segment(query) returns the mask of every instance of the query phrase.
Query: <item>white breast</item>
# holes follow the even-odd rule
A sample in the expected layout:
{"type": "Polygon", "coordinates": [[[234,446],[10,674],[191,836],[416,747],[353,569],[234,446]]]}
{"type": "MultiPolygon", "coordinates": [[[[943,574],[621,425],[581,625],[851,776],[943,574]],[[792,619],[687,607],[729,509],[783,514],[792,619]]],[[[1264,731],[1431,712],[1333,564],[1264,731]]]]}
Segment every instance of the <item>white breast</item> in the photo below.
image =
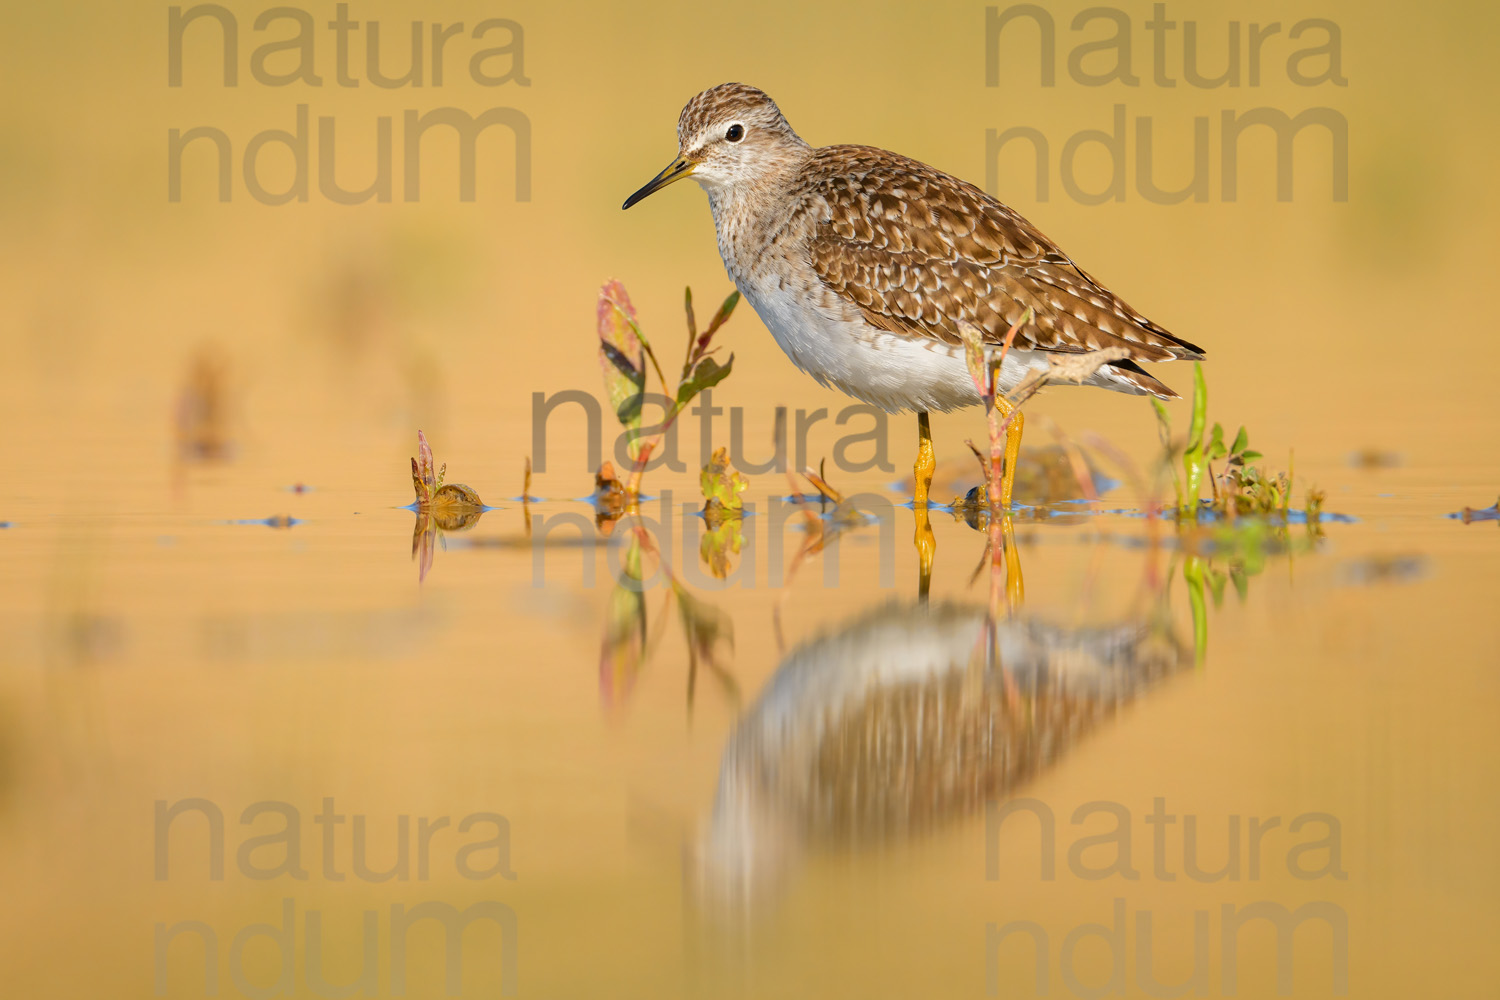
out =
{"type": "MultiPolygon", "coordinates": [[[[978,404],[979,400],[960,348],[924,338],[898,335],[870,326],[856,311],[819,283],[798,291],[790,281],[745,279],[738,282],[743,294],[793,363],[820,382],[893,413],[905,410],[945,411],[978,404]]],[[[1045,360],[1031,352],[1010,352],[999,378],[1002,390],[1016,385],[1031,367],[1045,367],[1045,360]]]]}

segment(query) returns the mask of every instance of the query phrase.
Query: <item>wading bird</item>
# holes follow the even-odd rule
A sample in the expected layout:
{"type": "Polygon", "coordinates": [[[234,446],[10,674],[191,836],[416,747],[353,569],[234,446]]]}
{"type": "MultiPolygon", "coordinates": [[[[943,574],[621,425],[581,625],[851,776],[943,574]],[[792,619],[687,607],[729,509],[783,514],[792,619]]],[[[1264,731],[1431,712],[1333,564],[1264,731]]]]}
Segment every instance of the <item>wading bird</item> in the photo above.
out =
{"type": "MultiPolygon", "coordinates": [[[[1031,369],[1048,369],[1047,355],[1124,347],[1129,355],[1099,368],[1082,383],[1129,394],[1177,398],[1177,394],[1144,370],[1139,363],[1203,358],[1200,348],[1176,338],[1101,285],[1020,214],[969,183],[897,153],[855,144],[814,148],[796,134],[769,95],[751,86],[728,82],[692,97],[678,117],[678,157],[623,204],[626,209],[669,184],[691,175],[708,193],[722,258],[730,276],[793,363],[818,381],[891,412],[916,411],[920,428],[914,500],[925,509],[935,462],[928,415],[982,402],[967,368],[959,323],[973,323],[993,357],[1009,330],[1031,310],[1005,357],[996,381],[1001,394],[1017,386],[1031,369]]],[[[1001,503],[1010,506],[1023,422],[1016,412],[1008,431],[1001,503]]],[[[996,404],[1008,414],[1010,404],[1000,395],[996,404]]]]}

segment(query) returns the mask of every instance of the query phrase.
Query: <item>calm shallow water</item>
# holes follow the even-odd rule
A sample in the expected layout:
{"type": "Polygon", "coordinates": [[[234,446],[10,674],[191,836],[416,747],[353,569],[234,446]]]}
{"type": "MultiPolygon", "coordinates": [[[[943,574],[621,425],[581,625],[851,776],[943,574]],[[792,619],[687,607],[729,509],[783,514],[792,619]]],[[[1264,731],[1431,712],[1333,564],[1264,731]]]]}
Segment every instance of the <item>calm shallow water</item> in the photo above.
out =
{"type": "MultiPolygon", "coordinates": [[[[410,512],[387,446],[306,468],[310,492],[255,457],[104,481],[75,470],[66,498],[11,487],[5,498],[0,825],[16,981],[45,992],[67,941],[89,940],[92,960],[63,974],[81,988],[148,996],[155,971],[153,927],[202,920],[217,938],[225,988],[234,961],[258,984],[274,981],[279,960],[269,937],[230,957],[235,934],[294,912],[296,995],[316,995],[308,958],[334,983],[359,974],[364,911],[388,956],[394,904],[500,902],[514,914],[518,995],[781,996],[984,995],[989,974],[1016,996],[1036,991],[1034,940],[1019,932],[991,951],[986,928],[1022,921],[1042,935],[1052,989],[1082,991],[1109,979],[1116,945],[1130,994],[1140,993],[1144,947],[1160,982],[1185,981],[1200,960],[1216,993],[1233,949],[1242,995],[1268,995],[1278,962],[1272,925],[1252,923],[1225,945],[1225,906],[1331,904],[1317,913],[1347,928],[1347,961],[1327,923],[1305,924],[1289,961],[1297,995],[1328,996],[1343,968],[1361,995],[1401,995],[1433,974],[1433,953],[1493,935],[1496,652],[1500,530],[1443,517],[1484,496],[1460,469],[1314,467],[1332,510],[1357,520],[1288,529],[1287,547],[1239,569],[1232,553],[1212,557],[1200,632],[1173,532],[1133,514],[1073,512],[1014,524],[1025,600],[999,603],[993,625],[998,661],[983,657],[991,603],[983,533],[939,512],[931,599],[919,602],[911,510],[892,506],[793,565],[808,536],[800,513],[776,514],[785,479],[755,476],[733,587],[708,574],[694,480],[667,472],[649,485],[673,499],[644,504],[680,592],[651,572],[641,598],[618,586],[630,520],[600,544],[587,503],[503,500],[465,531],[444,533],[422,583],[410,512]],[[224,814],[223,881],[211,879],[208,825],[192,814],[172,824],[166,877],[156,878],[157,803],[203,798],[224,814]],[[503,815],[510,843],[460,854],[496,831],[470,814],[503,815]],[[1128,914],[1114,943],[1078,929],[1115,923],[1117,904],[1128,914]],[[290,809],[301,844],[253,842],[286,827],[290,809]],[[1030,803],[995,826],[986,803],[1030,803]],[[307,875],[261,879],[290,855],[307,875]],[[282,803],[283,813],[240,815],[261,801],[282,803]],[[310,917],[324,928],[316,949],[304,940],[310,917]],[[339,826],[314,821],[331,797],[339,826]],[[1051,849],[1031,812],[1051,817],[1051,849]]],[[[502,932],[480,923],[466,937],[464,995],[493,995],[502,984],[502,932]]],[[[442,977],[442,936],[432,922],[410,933],[409,982],[434,993],[442,977]]],[[[202,947],[186,933],[167,951],[167,993],[190,997],[202,989],[202,947]]],[[[453,478],[505,482],[505,474],[442,448],[453,478]]],[[[1120,487],[1098,508],[1139,512],[1142,500],[1120,487]]],[[[1444,971],[1445,982],[1481,988],[1480,965],[1444,971]]],[[[878,471],[844,485],[873,495],[885,486],[878,471]]],[[[553,473],[532,488],[568,487],[582,478],[553,473]]]]}
{"type": "MultiPolygon", "coordinates": [[[[1053,87],[1026,18],[1006,32],[997,86],[987,86],[986,5],[709,5],[651,11],[458,1],[431,5],[431,23],[516,18],[530,85],[482,86],[465,68],[479,40],[454,36],[442,87],[338,86],[328,3],[314,11],[321,87],[253,83],[261,5],[238,5],[240,87],[222,87],[212,19],[190,28],[182,87],[169,87],[163,9],[119,2],[11,5],[0,137],[0,887],[0,979],[6,996],[203,997],[206,939],[218,995],[318,995],[362,976],[373,994],[418,996],[444,995],[445,941],[428,905],[483,908],[463,939],[462,995],[544,997],[1020,997],[1047,996],[1151,995],[1154,981],[1264,998],[1288,975],[1293,995],[1367,997],[1492,996],[1497,976],[1500,524],[1448,518],[1500,494],[1500,417],[1489,376],[1500,364],[1485,297],[1496,271],[1495,5],[1433,5],[1417,13],[1370,1],[1177,11],[1166,55],[1174,86],[1158,86],[1151,3],[1126,4],[1140,85],[1080,83],[1112,58],[1058,7],[1053,87]],[[1024,597],[986,571],[984,533],[940,514],[927,604],[899,479],[911,465],[910,420],[889,424],[890,472],[829,473],[838,489],[871,496],[877,519],[798,559],[808,536],[781,474],[752,475],[744,540],[725,588],[703,566],[697,460],[648,480],[650,518],[678,590],[645,558],[643,596],[616,586],[632,531],[619,523],[601,547],[588,504],[587,425],[572,405],[552,419],[528,534],[520,494],[535,393],[601,392],[593,312],[600,283],[618,276],[667,363],[682,349],[682,285],[692,284],[703,317],[728,290],[702,194],[682,184],[623,214],[619,203],[670,158],[681,102],[726,77],[766,86],[810,142],[873,142],[989,185],[1135,306],[1209,351],[1210,419],[1247,427],[1269,466],[1321,487],[1341,520],[1191,564],[1124,471],[1098,507],[1013,524],[1024,597]],[[532,123],[529,198],[517,196],[518,146],[496,128],[477,143],[477,201],[460,201],[458,144],[435,133],[423,151],[421,200],[406,200],[403,162],[389,203],[336,204],[321,193],[323,166],[352,191],[378,176],[377,122],[444,107],[515,107],[532,123]],[[252,137],[295,126],[298,104],[337,127],[337,163],[314,149],[309,201],[270,206],[248,195],[241,165],[252,137]],[[1295,141],[1294,198],[1281,201],[1278,147],[1264,128],[1245,132],[1235,194],[1225,193],[1224,114],[1322,108],[1348,121],[1348,200],[1339,200],[1338,146],[1312,127],[1295,141]],[[415,553],[408,460],[421,427],[449,470],[498,508],[415,553]],[[216,201],[211,143],[187,154],[182,201],[169,202],[165,138],[204,125],[233,142],[233,200],[216,201]],[[1289,74],[1300,20],[1334,26],[1342,76],[1310,87],[1289,74]],[[1066,190],[1106,191],[1113,162],[1093,139],[1064,173],[1068,145],[1110,125],[1124,105],[1126,199],[1085,205],[1066,190]],[[1192,181],[1196,123],[1213,128],[1209,200],[1167,205],[1141,194],[1142,165],[1167,190],[1192,181]],[[1208,76],[1241,38],[1245,86],[1199,87],[1182,72],[1192,22],[1208,76]],[[994,155],[989,136],[1035,126],[1050,144],[1045,195],[1023,142],[994,155]],[[218,430],[194,443],[215,460],[181,465],[173,425],[186,412],[218,430]],[[1266,920],[1309,906],[1286,958],[1266,920]],[[1247,23],[1284,26],[1261,47],[1247,23]]],[[[742,409],[751,458],[767,456],[773,407],[828,413],[809,433],[808,463],[834,457],[844,399],[799,374],[743,306],[721,336],[736,365],[716,404],[742,409]]],[[[1060,389],[1031,403],[1028,444],[1052,444],[1044,415],[1080,442],[1094,429],[1144,469],[1158,444],[1155,418],[1140,400],[1060,389]]],[[[383,65],[399,73],[412,4],[363,3],[350,16],[385,21],[383,65]]],[[[934,419],[939,457],[967,478],[972,413],[934,419]]],[[[731,443],[728,412],[705,441],[685,418],[682,453],[731,443]]],[[[268,190],[294,182],[274,142],[263,163],[268,190]]],[[[1181,391],[1192,372],[1176,364],[1160,374],[1181,391]]]]}

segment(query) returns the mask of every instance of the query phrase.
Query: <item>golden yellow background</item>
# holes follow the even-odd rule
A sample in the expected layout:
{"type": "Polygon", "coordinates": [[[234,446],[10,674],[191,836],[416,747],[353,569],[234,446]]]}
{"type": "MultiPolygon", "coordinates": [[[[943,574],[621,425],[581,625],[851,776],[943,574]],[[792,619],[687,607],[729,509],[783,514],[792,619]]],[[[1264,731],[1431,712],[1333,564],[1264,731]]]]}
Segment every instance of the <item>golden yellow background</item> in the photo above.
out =
{"type": "MultiPolygon", "coordinates": [[[[1441,519],[1498,492],[1493,293],[1497,264],[1495,6],[1335,2],[1168,5],[1176,21],[1197,20],[1210,73],[1222,66],[1226,24],[1328,18],[1340,25],[1345,87],[1288,83],[1286,33],[1267,43],[1261,87],[1154,87],[1145,3],[1128,3],[1139,86],[1081,87],[1066,74],[1078,4],[1049,6],[1058,20],[1058,86],[1040,87],[1032,32],[1007,33],[1000,87],[985,87],[985,3],[435,3],[351,3],[350,17],[382,23],[387,67],[404,66],[406,23],[510,18],[523,26],[526,86],[476,87],[462,67],[477,44],[455,38],[443,87],[334,87],[329,4],[313,4],[322,87],[262,87],[248,73],[259,4],[229,3],[240,24],[240,86],[223,88],[210,24],[189,29],[183,87],[167,86],[167,5],[150,3],[7,3],[0,66],[0,457],[0,750],[0,975],[14,996],[151,996],[153,924],[199,918],[219,929],[222,962],[235,929],[277,916],[283,896],[328,913],[335,979],[353,977],[358,911],[394,901],[500,899],[519,914],[521,996],[983,996],[985,922],[1033,918],[1056,931],[1107,918],[1116,895],[1158,910],[1158,975],[1182,978],[1192,910],[1235,900],[1333,898],[1350,913],[1351,996],[1476,995],[1493,985],[1495,920],[1497,532],[1441,519]],[[684,853],[710,802],[734,704],[704,688],[684,713],[681,641],[668,640],[626,710],[599,704],[597,635],[608,581],[582,587],[566,550],[555,585],[534,590],[530,554],[444,552],[423,587],[408,559],[408,463],[419,426],[458,478],[498,504],[520,493],[534,391],[599,390],[593,312],[600,282],[619,277],[667,355],[679,349],[683,284],[707,307],[728,291],[703,194],[679,184],[624,214],[619,203],[674,155],[676,114],[690,95],[727,79],[764,87],[809,142],[881,144],[983,184],[986,130],[1034,125],[1052,140],[1052,200],[1039,204],[1023,157],[1006,153],[997,192],[1147,315],[1207,349],[1213,416],[1251,429],[1256,447],[1329,490],[1329,508],[1361,516],[1321,554],[1269,569],[1247,604],[1216,619],[1209,669],[1168,688],[1027,792],[1065,811],[1107,797],[1144,816],[1156,795],[1219,831],[1229,814],[1341,816],[1347,882],[1302,884],[1277,871],[1259,885],[1039,882],[1021,840],[1005,846],[1015,885],[985,882],[982,822],[892,852],[811,862],[773,920],[742,936],[717,930],[687,900],[684,853]],[[370,818],[373,842],[388,850],[394,817],[500,811],[511,819],[516,882],[467,883],[439,860],[430,884],[251,883],[234,872],[238,811],[258,799],[284,799],[310,818],[326,795],[370,818]],[[249,198],[236,163],[232,202],[215,200],[205,144],[187,155],[183,201],[167,201],[167,130],[221,127],[240,151],[256,131],[290,128],[298,103],[337,121],[342,184],[368,184],[376,117],[394,118],[394,201],[346,207],[313,197],[275,208],[249,198]],[[1160,206],[1136,194],[1133,133],[1125,201],[1084,207],[1062,194],[1055,159],[1068,135],[1108,126],[1115,103],[1155,120],[1162,184],[1181,184],[1193,116],[1212,120],[1211,201],[1160,206]],[[1276,201],[1270,142],[1246,137],[1237,202],[1219,199],[1219,114],[1258,107],[1333,107],[1349,120],[1349,201],[1330,199],[1326,137],[1312,129],[1298,141],[1295,200],[1276,201]],[[420,202],[401,201],[402,112],[519,108],[532,125],[531,200],[514,200],[510,139],[498,128],[480,140],[477,200],[458,201],[451,143],[431,135],[420,202]],[[208,348],[227,364],[234,461],[185,474],[174,467],[172,413],[193,357],[208,348]],[[229,879],[208,883],[196,847],[175,854],[172,879],[152,879],[152,802],[198,795],[219,802],[229,820],[229,879]],[[1405,588],[1342,586],[1341,560],[1408,554],[1425,558],[1425,578],[1405,588]],[[1348,466],[1361,448],[1400,454],[1402,467],[1375,475],[1348,466]],[[284,513],[305,520],[289,533],[225,522],[284,513]]],[[[1070,621],[1110,620],[1132,605],[1142,557],[1047,535],[1026,556],[1031,607],[1070,621]]],[[[841,409],[847,402],[794,370],[746,307],[723,334],[736,366],[715,402],[745,408],[754,455],[764,455],[773,406],[841,409]]],[[[1036,405],[1072,432],[1095,428],[1142,462],[1156,449],[1155,419],[1139,399],[1059,389],[1036,405]]],[[[784,614],[792,642],[891,598],[873,586],[876,553],[851,547],[843,568],[859,584],[828,590],[808,571],[784,614]]],[[[764,588],[718,599],[737,619],[735,674],[748,701],[779,661],[767,621],[783,595],[764,588]]],[[[589,492],[581,418],[558,416],[534,494],[565,499],[589,492]]],[[[939,525],[939,597],[962,599],[982,542],[961,526],[939,525]]],[[[1242,995],[1271,995],[1269,936],[1242,953],[1242,995]]],[[[960,461],[978,416],[938,418],[939,455],[960,461]]],[[[1298,965],[1298,995],[1327,996],[1327,964],[1298,965]]],[[[494,995],[493,967],[474,961],[467,995],[494,995]]],[[[894,420],[891,459],[904,473],[911,427],[894,420]]],[[[202,995],[190,961],[171,980],[171,996],[202,995]]],[[[485,516],[491,535],[519,531],[513,506],[485,516]]],[[[696,470],[652,483],[695,499],[696,470]]],[[[900,549],[896,575],[908,600],[914,556],[900,549]]],[[[837,440],[827,422],[812,437],[815,457],[837,440]]],[[[896,477],[870,472],[847,485],[875,489],[896,477]]],[[[437,996],[436,963],[411,972],[437,996]]],[[[781,477],[764,476],[754,494],[782,493],[781,477]]]]}

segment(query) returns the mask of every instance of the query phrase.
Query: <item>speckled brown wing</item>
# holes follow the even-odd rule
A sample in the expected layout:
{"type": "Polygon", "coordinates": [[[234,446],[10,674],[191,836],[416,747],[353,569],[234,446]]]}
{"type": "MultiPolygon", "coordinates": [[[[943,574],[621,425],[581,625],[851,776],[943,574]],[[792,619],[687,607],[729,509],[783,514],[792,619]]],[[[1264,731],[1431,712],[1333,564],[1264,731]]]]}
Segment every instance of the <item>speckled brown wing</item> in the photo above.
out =
{"type": "Polygon", "coordinates": [[[1171,335],[1092,279],[1024,218],[975,186],[900,155],[870,147],[836,146],[818,150],[804,170],[800,203],[816,215],[809,247],[811,264],[823,283],[858,306],[869,323],[890,332],[960,344],[956,320],[962,318],[981,328],[989,342],[999,343],[1029,306],[1035,319],[1017,332],[1016,348],[1079,353],[1121,344],[1136,362],[1202,358],[1202,350],[1171,335]]]}

